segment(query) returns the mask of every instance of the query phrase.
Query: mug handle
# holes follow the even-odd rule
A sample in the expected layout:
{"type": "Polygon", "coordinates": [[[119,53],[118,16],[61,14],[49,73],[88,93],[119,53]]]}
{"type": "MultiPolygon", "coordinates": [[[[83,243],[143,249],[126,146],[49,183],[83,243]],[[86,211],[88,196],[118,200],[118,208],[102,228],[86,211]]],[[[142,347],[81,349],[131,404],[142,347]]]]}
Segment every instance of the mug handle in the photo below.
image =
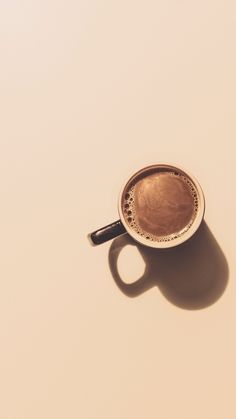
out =
{"type": "Polygon", "coordinates": [[[88,237],[92,245],[98,245],[110,240],[118,236],[127,232],[124,226],[121,221],[122,220],[118,220],[114,222],[95,231],[89,234],[88,237]]]}

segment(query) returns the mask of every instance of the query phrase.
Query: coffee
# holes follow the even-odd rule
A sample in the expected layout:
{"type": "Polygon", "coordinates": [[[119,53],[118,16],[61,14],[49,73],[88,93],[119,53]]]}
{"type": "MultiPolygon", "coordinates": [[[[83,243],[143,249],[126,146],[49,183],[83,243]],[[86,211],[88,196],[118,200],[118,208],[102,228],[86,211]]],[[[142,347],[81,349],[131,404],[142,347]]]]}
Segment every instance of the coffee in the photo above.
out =
{"type": "Polygon", "coordinates": [[[125,219],[130,228],[144,238],[149,240],[158,242],[176,239],[188,231],[195,219],[198,209],[199,202],[198,192],[194,184],[185,173],[167,167],[161,166],[149,168],[131,179],[125,188],[122,197],[122,211],[125,219]]]}
{"type": "Polygon", "coordinates": [[[152,248],[161,249],[170,248],[182,244],[193,236],[200,226],[204,217],[205,207],[205,198],[201,187],[197,179],[180,168],[167,164],[156,164],[144,168],[133,174],[122,188],[119,197],[118,204],[118,208],[120,219],[101,228],[88,235],[90,241],[94,246],[105,242],[125,233],[127,233],[139,243],[152,248]]]}

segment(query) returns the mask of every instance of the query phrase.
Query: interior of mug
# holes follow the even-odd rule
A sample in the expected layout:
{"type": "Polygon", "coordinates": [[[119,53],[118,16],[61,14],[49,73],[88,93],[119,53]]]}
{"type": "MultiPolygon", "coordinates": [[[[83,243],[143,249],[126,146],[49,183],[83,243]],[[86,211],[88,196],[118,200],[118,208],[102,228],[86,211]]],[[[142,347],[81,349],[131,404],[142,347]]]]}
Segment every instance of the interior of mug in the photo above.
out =
{"type": "Polygon", "coordinates": [[[133,174],[128,180],[122,188],[119,198],[118,207],[120,218],[127,231],[136,241],[147,246],[155,248],[167,248],[176,246],[188,240],[196,231],[200,225],[204,215],[205,205],[204,196],[200,185],[194,177],[182,169],[173,165],[161,164],[156,164],[144,168],[133,174]],[[189,202],[191,201],[192,214],[188,222],[186,216],[186,207],[187,209],[186,197],[189,202]],[[145,214],[144,218],[140,217],[140,214],[145,214]],[[155,231],[150,230],[150,225],[155,231]]]}

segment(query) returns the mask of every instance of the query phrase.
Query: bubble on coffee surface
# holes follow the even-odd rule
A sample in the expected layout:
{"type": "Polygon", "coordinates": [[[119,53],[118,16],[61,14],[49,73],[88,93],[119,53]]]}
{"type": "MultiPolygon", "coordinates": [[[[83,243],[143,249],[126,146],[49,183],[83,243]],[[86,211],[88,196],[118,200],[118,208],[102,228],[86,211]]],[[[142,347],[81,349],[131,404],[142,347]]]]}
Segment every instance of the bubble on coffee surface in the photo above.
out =
{"type": "Polygon", "coordinates": [[[199,203],[197,190],[191,180],[186,176],[179,172],[168,170],[157,170],[153,173],[144,175],[131,184],[126,190],[123,196],[123,204],[122,208],[124,216],[128,224],[134,231],[145,239],[151,241],[166,242],[177,239],[185,233],[190,228],[193,223],[197,213],[199,203]]]}

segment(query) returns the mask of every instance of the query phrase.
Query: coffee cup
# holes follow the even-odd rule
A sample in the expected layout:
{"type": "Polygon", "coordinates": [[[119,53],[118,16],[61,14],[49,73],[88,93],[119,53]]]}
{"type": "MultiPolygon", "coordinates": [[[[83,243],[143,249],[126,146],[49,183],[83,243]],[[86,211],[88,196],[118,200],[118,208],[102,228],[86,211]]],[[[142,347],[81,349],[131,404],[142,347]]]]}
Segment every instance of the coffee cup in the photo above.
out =
{"type": "Polygon", "coordinates": [[[204,195],[201,186],[195,177],[181,168],[166,164],[155,164],[143,168],[132,175],[125,183],[120,192],[118,202],[118,212],[120,218],[116,221],[89,234],[88,236],[91,244],[96,246],[114,238],[122,234],[129,234],[135,241],[146,246],[160,249],[173,247],[181,244],[190,238],[198,229],[204,217],[205,205],[204,195]]]}

